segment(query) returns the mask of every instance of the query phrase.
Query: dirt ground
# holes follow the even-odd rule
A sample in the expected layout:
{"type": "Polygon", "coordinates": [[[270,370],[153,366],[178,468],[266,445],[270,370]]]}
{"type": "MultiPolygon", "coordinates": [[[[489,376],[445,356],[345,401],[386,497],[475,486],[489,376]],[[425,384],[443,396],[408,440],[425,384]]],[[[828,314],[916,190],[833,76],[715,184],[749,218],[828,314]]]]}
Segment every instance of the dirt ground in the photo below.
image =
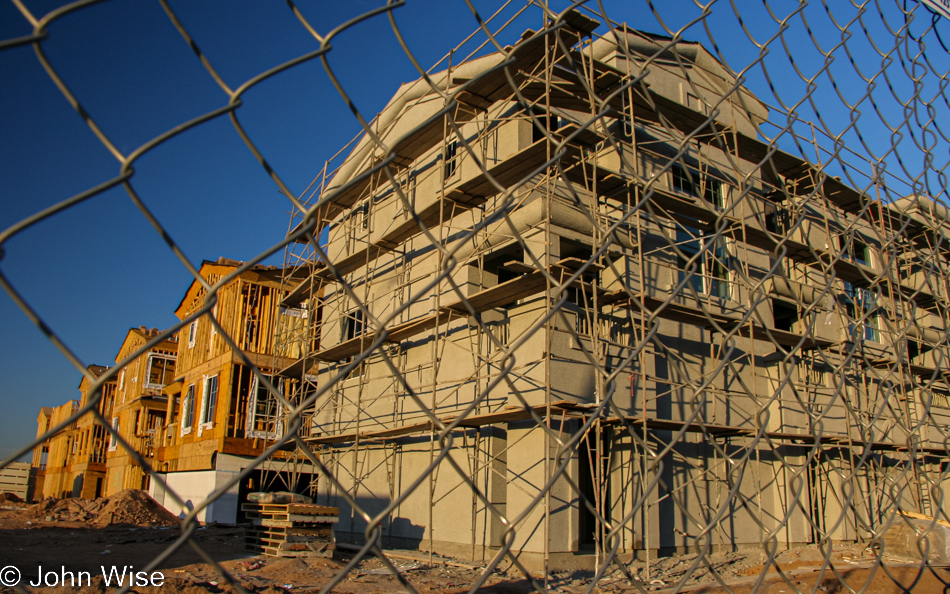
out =
{"type": "MultiPolygon", "coordinates": [[[[7,504],[0,507],[0,569],[11,565],[21,570],[21,584],[36,583],[40,572],[61,578],[62,572],[90,572],[89,584],[28,588],[28,592],[115,592],[116,586],[106,587],[99,568],[131,566],[137,573],[175,541],[181,532],[158,512],[153,513],[131,494],[123,502],[75,503],[48,502],[32,507],[7,504]]],[[[787,594],[795,592],[829,594],[863,590],[869,594],[928,593],[950,592],[950,569],[920,571],[918,566],[895,559],[885,559],[886,569],[877,565],[873,552],[861,546],[836,546],[830,565],[821,571],[826,558],[814,546],[780,553],[775,559],[782,571],[781,575],[774,565],[765,570],[763,552],[755,551],[710,555],[708,564],[695,564],[695,556],[670,557],[652,561],[648,574],[642,562],[631,563],[628,570],[645,591],[661,594],[669,592],[787,594]],[[728,588],[716,582],[709,565],[728,588]]],[[[352,560],[352,551],[338,550],[335,558],[279,559],[251,554],[244,550],[244,529],[240,527],[206,526],[196,531],[195,541],[248,591],[269,594],[318,592],[352,560]]],[[[132,591],[142,593],[218,594],[236,591],[187,544],[162,562],[158,568],[164,579],[161,586],[135,586],[132,591]]],[[[418,559],[395,558],[391,560],[418,592],[465,593],[483,573],[482,567],[460,567],[436,563],[428,565],[423,553],[402,551],[395,554],[418,559]]],[[[358,594],[404,591],[399,581],[374,557],[358,563],[335,588],[334,592],[358,594]]],[[[480,592],[500,594],[531,592],[530,582],[516,570],[492,572],[480,592]]],[[[549,591],[576,594],[588,591],[594,572],[566,571],[549,574],[546,584],[549,591]]],[[[641,592],[620,571],[613,567],[600,580],[592,592],[641,592]]],[[[15,591],[0,587],[0,593],[15,591]]],[[[543,575],[534,576],[543,583],[543,575]]]]}

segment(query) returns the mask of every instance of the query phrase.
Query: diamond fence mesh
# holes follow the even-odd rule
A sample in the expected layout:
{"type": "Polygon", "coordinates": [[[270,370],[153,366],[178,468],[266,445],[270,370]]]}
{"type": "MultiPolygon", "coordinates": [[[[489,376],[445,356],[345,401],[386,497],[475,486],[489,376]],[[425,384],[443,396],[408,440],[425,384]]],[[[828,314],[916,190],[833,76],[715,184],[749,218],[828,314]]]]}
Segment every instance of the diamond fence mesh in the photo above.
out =
{"type": "Polygon", "coordinates": [[[208,556],[194,535],[216,501],[242,502],[247,490],[296,490],[340,511],[334,531],[342,565],[313,591],[346,590],[372,555],[395,575],[391,588],[417,591],[421,573],[399,568],[394,548],[422,551],[431,564],[451,557],[472,567],[468,583],[443,586],[474,591],[512,577],[526,589],[680,591],[705,583],[708,591],[874,591],[882,578],[895,591],[947,585],[950,520],[946,501],[949,404],[947,312],[950,256],[946,177],[950,141],[938,123],[948,118],[946,24],[917,2],[562,3],[459,4],[457,16],[475,30],[431,68],[411,50],[440,36],[437,21],[406,34],[402,2],[383,4],[351,20],[319,25],[291,2],[281,7],[312,40],[312,50],[230,85],[169,1],[158,3],[219,93],[220,105],[129,150],[117,146],[44,51],[57,29],[98,2],[78,2],[42,15],[13,0],[32,34],[0,41],[3,53],[27,46],[58,90],[120,166],[117,175],[17,222],[0,235],[0,250],[28,228],[44,228],[70,209],[119,186],[194,280],[176,312],[181,321],[164,331],[132,330],[108,370],[83,362],[22,294],[1,264],[0,283],[19,308],[83,375],[83,398],[3,465],[59,436],[72,435],[68,463],[84,464],[83,494],[98,476],[105,491],[143,486],[186,515],[180,537],[146,569],[162,568],[168,555],[188,543],[238,592],[251,587],[208,556]],[[136,166],[144,155],[226,118],[292,210],[289,231],[255,259],[194,262],[137,190],[136,166]],[[318,169],[308,187],[292,187],[241,121],[244,96],[283,73],[318,61],[337,94],[314,101],[346,101],[358,136],[318,169]],[[410,83],[377,92],[391,99],[375,118],[360,112],[347,85],[361,75],[334,68],[334,40],[382,21],[415,69],[410,83]],[[222,471],[223,460],[243,462],[196,498],[178,479],[189,471],[222,471]],[[283,265],[265,265],[283,251],[283,265]]]}

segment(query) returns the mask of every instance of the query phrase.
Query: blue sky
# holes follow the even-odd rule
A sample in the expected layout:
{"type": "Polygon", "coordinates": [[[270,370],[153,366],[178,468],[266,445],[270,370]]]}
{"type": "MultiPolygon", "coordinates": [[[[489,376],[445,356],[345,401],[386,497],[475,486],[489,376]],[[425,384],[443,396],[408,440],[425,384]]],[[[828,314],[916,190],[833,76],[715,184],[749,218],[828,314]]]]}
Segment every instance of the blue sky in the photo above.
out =
{"type": "MultiPolygon", "coordinates": [[[[166,328],[178,322],[172,312],[190,282],[189,274],[121,188],[114,188],[24,231],[2,246],[0,270],[83,362],[111,365],[127,329],[139,325],[166,328]]],[[[158,2],[139,1],[99,3],[52,22],[42,47],[54,67],[118,150],[126,154],[174,126],[226,105],[228,99],[175,30],[158,2]]],[[[287,231],[290,205],[223,115],[158,146],[136,162],[132,186],[193,264],[223,256],[248,260],[278,242],[287,231]]],[[[28,45],[0,51],[0,229],[118,175],[119,164],[57,90],[28,45]]],[[[248,91],[236,116],[285,184],[300,194],[335,153],[359,132],[359,127],[317,59],[286,71],[248,91]]],[[[821,121],[833,134],[845,130],[854,114],[842,101],[856,102],[867,94],[867,85],[854,74],[854,64],[870,73],[887,69],[876,90],[877,111],[866,98],[858,107],[860,137],[853,131],[845,137],[850,148],[882,158],[896,141],[910,178],[923,170],[923,155],[908,130],[896,137],[880,120],[899,122],[908,116],[892,96],[911,97],[915,91],[903,63],[880,58],[866,36],[887,50],[894,46],[893,32],[904,25],[899,2],[884,2],[883,16],[871,5],[845,48],[837,49],[830,76],[816,78],[815,102],[799,106],[802,118],[821,121]]],[[[251,0],[178,2],[170,4],[201,49],[232,89],[258,74],[319,47],[284,3],[251,0]]],[[[39,406],[56,406],[78,395],[79,373],[4,294],[0,294],[0,460],[33,437],[39,406]]],[[[327,60],[367,120],[381,109],[400,85],[418,76],[398,45],[385,14],[364,22],[336,38],[327,60]]],[[[765,72],[760,66],[748,72],[748,85],[768,103],[792,107],[807,95],[808,85],[794,70],[798,67],[808,78],[826,62],[809,35],[827,39],[826,51],[840,41],[832,16],[842,25],[860,12],[846,2],[835,2],[833,15],[814,5],[795,19],[785,38],[795,57],[790,61],[780,39],[771,45],[765,72]]],[[[396,21],[422,66],[431,66],[477,27],[464,1],[410,0],[393,12],[396,21]]],[[[742,2],[744,31],[729,2],[714,2],[711,15],[682,34],[710,45],[705,23],[728,64],[739,71],[760,53],[745,31],[762,43],[779,28],[763,3],[742,2]]],[[[604,1],[609,16],[658,34],[679,29],[703,12],[695,3],[680,0],[656,3],[659,21],[646,1],[604,1]]],[[[358,0],[346,3],[300,2],[299,9],[321,34],[382,4],[382,0],[358,0]]],[[[30,34],[32,27],[8,0],[0,0],[0,41],[30,34]]],[[[947,142],[931,132],[937,162],[931,173],[932,194],[945,198],[936,177],[947,161],[947,142]]],[[[536,7],[513,23],[500,40],[512,44],[525,28],[540,26],[536,7]]],[[[938,71],[948,69],[947,56],[930,30],[926,37],[929,58],[938,71]]],[[[934,117],[946,120],[948,107],[933,80],[925,79],[919,96],[939,98],[934,117]]],[[[24,2],[38,18],[65,3],[49,1],[24,2]]],[[[473,2],[484,19],[503,3],[485,0],[473,2]]],[[[785,0],[774,0],[774,14],[788,15],[798,4],[785,0]]],[[[918,7],[915,36],[927,31],[931,19],[918,7]]],[[[504,12],[506,20],[522,3],[514,1],[504,12]]],[[[936,26],[950,40],[948,22],[936,26]]],[[[888,171],[901,166],[890,154],[888,171]]],[[[568,2],[551,2],[553,9],[562,10],[568,2]]],[[[267,262],[281,264],[281,253],[267,262]]]]}

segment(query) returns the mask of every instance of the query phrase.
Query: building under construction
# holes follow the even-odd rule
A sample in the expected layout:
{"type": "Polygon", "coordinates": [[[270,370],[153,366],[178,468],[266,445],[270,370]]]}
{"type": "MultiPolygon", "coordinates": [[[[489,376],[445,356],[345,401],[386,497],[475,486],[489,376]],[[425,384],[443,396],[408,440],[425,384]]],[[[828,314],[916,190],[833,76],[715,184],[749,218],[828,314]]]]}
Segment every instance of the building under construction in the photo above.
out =
{"type": "Polygon", "coordinates": [[[412,547],[484,561],[509,548],[525,566],[570,567],[612,552],[643,557],[684,550],[867,539],[880,532],[896,508],[931,515],[943,508],[942,464],[947,455],[947,213],[943,206],[870,178],[860,191],[834,177],[839,174],[781,150],[791,133],[764,141],[771,111],[702,46],[622,27],[595,36],[599,23],[571,12],[540,32],[527,31],[513,48],[460,61],[400,89],[338,169],[324,172],[319,190],[292,222],[287,291],[276,350],[301,354],[280,372],[297,389],[293,402],[307,404],[302,435],[328,471],[320,478],[318,501],[342,508],[337,538],[359,542],[380,530],[383,546],[412,547]]]}

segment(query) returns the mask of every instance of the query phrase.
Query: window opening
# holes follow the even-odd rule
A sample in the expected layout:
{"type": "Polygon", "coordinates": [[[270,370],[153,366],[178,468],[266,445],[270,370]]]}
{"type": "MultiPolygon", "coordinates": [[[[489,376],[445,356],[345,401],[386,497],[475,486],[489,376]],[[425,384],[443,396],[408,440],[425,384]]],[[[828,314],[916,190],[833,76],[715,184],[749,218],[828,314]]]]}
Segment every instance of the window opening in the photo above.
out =
{"type": "Polygon", "coordinates": [[[160,389],[172,382],[174,378],[176,357],[169,355],[161,355],[153,354],[148,357],[147,364],[148,376],[144,387],[147,389],[160,389]]]}
{"type": "Polygon", "coordinates": [[[188,345],[189,350],[195,346],[196,338],[197,334],[198,320],[196,319],[189,324],[188,345]]]}
{"type": "Polygon", "coordinates": [[[799,312],[797,307],[779,300],[772,300],[773,318],[773,325],[775,329],[792,332],[795,324],[799,319],[799,312]]]}
{"type": "Polygon", "coordinates": [[[218,375],[206,376],[203,381],[203,392],[202,407],[200,419],[200,423],[203,428],[208,428],[213,427],[218,389],[218,375]]]}
{"type": "Polygon", "coordinates": [[[702,198],[718,210],[725,210],[724,195],[722,182],[707,175],[701,175],[686,168],[679,163],[675,163],[671,169],[672,181],[672,187],[676,191],[702,198]]]}
{"type": "Polygon", "coordinates": [[[867,289],[855,287],[849,282],[844,282],[844,292],[842,299],[849,321],[848,333],[853,340],[859,337],[867,341],[880,342],[880,335],[877,312],[877,296],[867,289]]]}
{"type": "Polygon", "coordinates": [[[194,418],[194,398],[195,388],[194,384],[188,385],[188,387],[182,403],[182,418],[180,432],[181,436],[191,432],[194,418]]]}
{"type": "Polygon", "coordinates": [[[445,148],[444,165],[444,177],[447,179],[453,176],[456,172],[458,168],[458,140],[453,140],[447,144],[445,148]]]}
{"type": "MultiPolygon", "coordinates": [[[[282,434],[283,424],[281,418],[280,404],[276,397],[255,374],[248,404],[248,411],[246,427],[246,435],[250,438],[258,438],[272,440],[278,439],[282,434]]],[[[283,394],[283,387],[278,378],[271,376],[266,376],[269,381],[283,394]]]]}

